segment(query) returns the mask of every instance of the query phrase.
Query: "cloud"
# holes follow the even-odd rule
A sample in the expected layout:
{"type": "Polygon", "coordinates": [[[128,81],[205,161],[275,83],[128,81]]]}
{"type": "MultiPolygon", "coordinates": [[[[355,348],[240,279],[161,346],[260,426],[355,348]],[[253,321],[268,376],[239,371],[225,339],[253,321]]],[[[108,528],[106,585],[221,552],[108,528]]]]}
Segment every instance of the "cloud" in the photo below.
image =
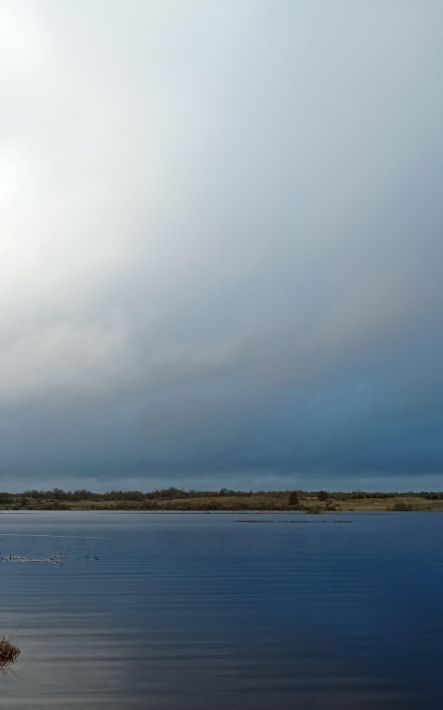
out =
{"type": "Polygon", "coordinates": [[[316,3],[196,2],[60,4],[6,1],[1,34],[0,86],[3,99],[0,141],[0,471],[5,480],[105,485],[199,482],[290,485],[294,480],[339,482],[397,477],[400,486],[441,472],[441,335],[441,134],[443,99],[438,73],[441,62],[441,3],[356,5],[343,0],[328,7],[316,3]]]}

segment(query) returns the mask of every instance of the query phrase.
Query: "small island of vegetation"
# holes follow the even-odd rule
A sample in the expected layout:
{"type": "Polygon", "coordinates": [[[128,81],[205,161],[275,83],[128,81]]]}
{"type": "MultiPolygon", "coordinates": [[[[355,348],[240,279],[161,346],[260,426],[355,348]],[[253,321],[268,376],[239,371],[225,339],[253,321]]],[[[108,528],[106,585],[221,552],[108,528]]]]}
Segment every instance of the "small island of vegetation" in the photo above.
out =
{"type": "Polygon", "coordinates": [[[12,665],[20,654],[20,650],[14,645],[8,637],[2,636],[0,639],[0,671],[4,672],[8,670],[10,665],[12,665]]]}

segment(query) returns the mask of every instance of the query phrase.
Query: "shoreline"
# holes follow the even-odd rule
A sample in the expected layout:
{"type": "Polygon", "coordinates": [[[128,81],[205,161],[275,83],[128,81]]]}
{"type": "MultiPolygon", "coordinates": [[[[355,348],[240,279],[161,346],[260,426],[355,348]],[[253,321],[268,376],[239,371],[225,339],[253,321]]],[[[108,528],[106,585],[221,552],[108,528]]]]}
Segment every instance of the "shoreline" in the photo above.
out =
{"type": "Polygon", "coordinates": [[[50,490],[33,490],[20,493],[0,492],[0,511],[80,511],[175,512],[205,513],[214,512],[295,513],[304,514],[343,513],[434,512],[443,512],[443,492],[369,492],[359,491],[347,492],[319,490],[315,491],[290,490],[286,491],[235,491],[224,488],[218,491],[188,491],[170,487],[150,492],[134,491],[114,491],[99,493],[85,490],[67,491],[57,488],[50,490]]]}

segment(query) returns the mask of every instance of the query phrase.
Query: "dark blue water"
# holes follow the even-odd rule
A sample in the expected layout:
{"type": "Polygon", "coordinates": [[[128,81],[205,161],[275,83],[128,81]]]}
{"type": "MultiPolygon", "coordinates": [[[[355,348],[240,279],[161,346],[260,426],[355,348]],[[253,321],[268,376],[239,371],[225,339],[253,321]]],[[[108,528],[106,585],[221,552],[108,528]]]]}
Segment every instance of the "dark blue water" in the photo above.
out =
{"type": "Polygon", "coordinates": [[[11,708],[199,710],[327,710],[331,708],[440,709],[443,705],[443,515],[410,513],[380,515],[316,516],[290,514],[157,514],[52,512],[0,514],[0,554],[41,556],[64,553],[65,565],[0,563],[0,633],[16,630],[14,637],[22,652],[13,674],[0,675],[0,708],[11,708]]]}

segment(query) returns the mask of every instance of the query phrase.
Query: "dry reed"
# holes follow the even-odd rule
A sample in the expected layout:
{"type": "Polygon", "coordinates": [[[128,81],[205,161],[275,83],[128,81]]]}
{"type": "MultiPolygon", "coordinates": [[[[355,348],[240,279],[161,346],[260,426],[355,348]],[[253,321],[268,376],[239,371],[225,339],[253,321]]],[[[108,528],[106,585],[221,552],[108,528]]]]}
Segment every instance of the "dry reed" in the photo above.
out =
{"type": "Polygon", "coordinates": [[[15,661],[20,653],[20,651],[6,636],[0,637],[0,670],[4,670],[15,661]]]}

